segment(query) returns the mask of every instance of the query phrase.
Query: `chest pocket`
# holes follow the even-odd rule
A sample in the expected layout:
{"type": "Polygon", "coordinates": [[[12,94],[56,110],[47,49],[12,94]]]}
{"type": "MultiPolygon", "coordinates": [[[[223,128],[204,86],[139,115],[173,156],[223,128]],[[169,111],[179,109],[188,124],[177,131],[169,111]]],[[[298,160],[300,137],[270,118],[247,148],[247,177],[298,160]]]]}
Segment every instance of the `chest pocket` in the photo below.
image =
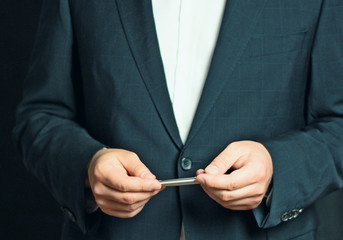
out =
{"type": "Polygon", "coordinates": [[[305,37],[308,30],[298,32],[285,34],[259,34],[253,35],[248,46],[248,54],[250,58],[265,56],[270,56],[279,54],[286,53],[296,52],[302,49],[305,37]]]}

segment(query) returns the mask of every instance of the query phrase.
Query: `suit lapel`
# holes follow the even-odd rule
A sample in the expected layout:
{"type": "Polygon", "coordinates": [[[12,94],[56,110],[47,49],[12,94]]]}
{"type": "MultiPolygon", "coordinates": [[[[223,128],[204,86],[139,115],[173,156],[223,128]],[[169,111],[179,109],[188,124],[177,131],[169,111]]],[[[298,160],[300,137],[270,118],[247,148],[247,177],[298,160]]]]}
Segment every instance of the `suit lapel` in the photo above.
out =
{"type": "Polygon", "coordinates": [[[163,66],[158,43],[153,16],[151,1],[139,0],[117,0],[118,9],[126,36],[134,58],[141,75],[162,121],[170,136],[176,145],[180,148],[182,147],[182,142],[180,138],[171,103],[166,83],[163,66]]]}
{"type": "Polygon", "coordinates": [[[197,133],[205,119],[208,115],[214,105],[216,100],[219,96],[227,81],[235,81],[235,79],[229,79],[232,73],[238,60],[246,46],[253,31],[256,22],[265,4],[266,0],[227,0],[220,31],[209,71],[198,107],[192,125],[188,138],[185,144],[186,147],[192,139],[197,133]]]}
{"type": "MultiPolygon", "coordinates": [[[[151,1],[135,0],[117,0],[118,9],[126,36],[138,68],[161,119],[170,136],[178,148],[182,148],[182,142],[179,135],[166,83],[154,22],[151,1]]],[[[225,85],[229,80],[232,73],[238,60],[246,46],[253,31],[256,22],[267,0],[228,0],[224,14],[221,28],[207,78],[188,138],[185,145],[189,143],[195,135],[208,115],[225,85]]]]}

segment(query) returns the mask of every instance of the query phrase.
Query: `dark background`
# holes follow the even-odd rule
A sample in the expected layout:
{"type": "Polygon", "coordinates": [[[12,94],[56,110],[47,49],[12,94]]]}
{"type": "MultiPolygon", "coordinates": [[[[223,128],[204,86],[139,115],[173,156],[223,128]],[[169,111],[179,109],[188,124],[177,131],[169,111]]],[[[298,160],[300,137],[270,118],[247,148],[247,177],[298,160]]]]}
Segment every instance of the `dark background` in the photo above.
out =
{"type": "MultiPolygon", "coordinates": [[[[52,240],[59,239],[62,215],[58,205],[43,186],[32,176],[26,171],[12,142],[11,133],[15,119],[15,109],[21,97],[21,86],[27,70],[30,54],[33,44],[38,21],[40,8],[42,0],[0,0],[0,122],[0,181],[1,185],[0,196],[0,240],[15,240],[20,239],[31,240],[52,240]]],[[[318,233],[318,240],[343,240],[343,191],[338,191],[319,201],[317,207],[321,222],[321,226],[318,233]]]]}

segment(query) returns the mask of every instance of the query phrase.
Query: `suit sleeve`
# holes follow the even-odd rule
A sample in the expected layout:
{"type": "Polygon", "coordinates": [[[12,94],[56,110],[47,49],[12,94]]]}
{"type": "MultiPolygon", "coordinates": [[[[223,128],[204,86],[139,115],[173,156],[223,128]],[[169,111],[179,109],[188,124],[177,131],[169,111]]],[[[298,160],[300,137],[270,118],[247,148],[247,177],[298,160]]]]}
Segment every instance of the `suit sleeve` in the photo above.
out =
{"type": "Polygon", "coordinates": [[[286,220],[281,218],[285,213],[290,212],[294,209],[303,209],[312,204],[320,197],[343,186],[343,22],[342,18],[343,10],[343,2],[339,0],[325,0],[323,4],[317,28],[310,61],[309,80],[309,86],[307,95],[307,113],[308,125],[303,129],[285,134],[276,138],[263,142],[272,156],[274,168],[273,183],[273,194],[270,207],[267,211],[261,207],[254,210],[255,217],[260,227],[264,228],[273,227],[286,220]]]}
{"type": "Polygon", "coordinates": [[[77,57],[73,49],[74,44],[69,5],[68,0],[44,0],[42,6],[41,15],[34,48],[28,73],[24,83],[23,99],[17,110],[17,123],[14,129],[14,138],[22,154],[24,163],[28,169],[46,185],[69,218],[78,225],[83,232],[87,231],[86,221],[84,185],[87,172],[87,165],[92,157],[103,145],[91,137],[81,125],[82,113],[82,87],[78,70],[77,57]]]}

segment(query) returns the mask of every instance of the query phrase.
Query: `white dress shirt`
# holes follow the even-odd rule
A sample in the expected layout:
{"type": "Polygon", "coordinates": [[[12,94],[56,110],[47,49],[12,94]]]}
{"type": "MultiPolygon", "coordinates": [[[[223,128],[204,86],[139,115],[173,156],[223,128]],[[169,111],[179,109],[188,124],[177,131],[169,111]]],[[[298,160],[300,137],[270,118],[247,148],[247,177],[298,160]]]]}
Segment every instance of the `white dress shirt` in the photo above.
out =
{"type": "MultiPolygon", "coordinates": [[[[154,18],[162,60],[166,77],[167,85],[181,139],[185,143],[194,117],[211,62],[213,53],[215,48],[220,28],[226,0],[152,0],[154,18]]],[[[183,224],[180,239],[185,239],[183,224]]]]}
{"type": "Polygon", "coordinates": [[[208,72],[215,47],[226,2],[226,0],[152,0],[155,23],[168,89],[172,104],[181,139],[185,142],[193,120],[202,91],[208,72]]]}

